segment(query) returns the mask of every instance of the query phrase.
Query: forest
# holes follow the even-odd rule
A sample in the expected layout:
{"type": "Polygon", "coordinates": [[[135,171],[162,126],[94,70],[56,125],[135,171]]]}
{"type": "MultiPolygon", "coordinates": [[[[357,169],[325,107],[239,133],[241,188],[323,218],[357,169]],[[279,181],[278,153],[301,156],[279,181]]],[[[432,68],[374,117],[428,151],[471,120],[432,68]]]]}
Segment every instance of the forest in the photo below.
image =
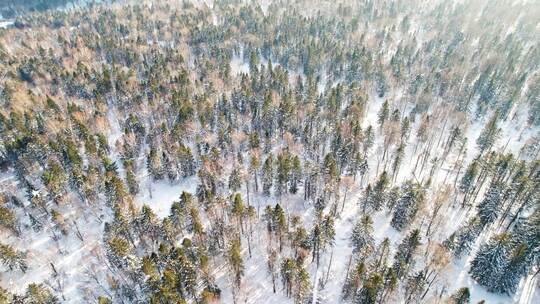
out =
{"type": "Polygon", "coordinates": [[[26,0],[0,5],[1,16],[14,19],[0,26],[0,304],[111,303],[189,304],[236,303],[361,304],[412,303],[477,304],[506,303],[535,304],[540,295],[540,2],[524,0],[206,0],[114,0],[67,6],[69,0],[26,0]]]}

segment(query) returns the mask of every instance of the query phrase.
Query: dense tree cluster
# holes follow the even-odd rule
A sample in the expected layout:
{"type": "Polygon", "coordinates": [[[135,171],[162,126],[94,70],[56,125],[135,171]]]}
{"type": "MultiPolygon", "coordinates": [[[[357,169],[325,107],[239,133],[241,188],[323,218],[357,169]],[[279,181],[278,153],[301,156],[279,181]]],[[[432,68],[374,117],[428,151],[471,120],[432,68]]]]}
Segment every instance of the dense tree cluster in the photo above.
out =
{"type": "Polygon", "coordinates": [[[76,9],[21,14],[13,26],[0,30],[0,232],[0,261],[8,279],[49,267],[51,275],[14,292],[0,287],[0,303],[54,303],[66,301],[109,303],[213,303],[220,300],[241,303],[253,296],[253,268],[271,291],[297,303],[342,301],[353,303],[417,303],[425,300],[468,303],[473,295],[469,287],[448,285],[444,275],[467,254],[471,258],[464,271],[490,292],[514,296],[527,277],[536,277],[540,269],[540,139],[539,56],[534,4],[525,1],[512,5],[503,1],[436,1],[427,6],[416,0],[384,1],[274,1],[266,7],[234,0],[219,0],[211,8],[201,3],[170,1],[92,5],[76,9]],[[60,261],[83,250],[85,268],[78,298],[73,298],[60,261]],[[25,240],[49,239],[58,257],[50,261],[33,260],[36,249],[25,244],[25,240]],[[155,196],[153,185],[168,185],[182,194],[170,203],[145,204],[155,196]],[[194,192],[181,187],[193,183],[194,192]]]}

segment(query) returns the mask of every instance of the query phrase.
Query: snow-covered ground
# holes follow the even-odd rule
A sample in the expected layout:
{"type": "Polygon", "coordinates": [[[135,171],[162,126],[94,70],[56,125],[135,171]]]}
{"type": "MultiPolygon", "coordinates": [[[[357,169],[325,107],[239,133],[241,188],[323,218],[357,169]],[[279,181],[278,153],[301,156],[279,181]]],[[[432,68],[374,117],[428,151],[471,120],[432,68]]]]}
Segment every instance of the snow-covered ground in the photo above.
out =
{"type": "Polygon", "coordinates": [[[13,22],[15,21],[8,20],[4,20],[0,19],[0,28],[7,28],[15,23],[13,22]]]}

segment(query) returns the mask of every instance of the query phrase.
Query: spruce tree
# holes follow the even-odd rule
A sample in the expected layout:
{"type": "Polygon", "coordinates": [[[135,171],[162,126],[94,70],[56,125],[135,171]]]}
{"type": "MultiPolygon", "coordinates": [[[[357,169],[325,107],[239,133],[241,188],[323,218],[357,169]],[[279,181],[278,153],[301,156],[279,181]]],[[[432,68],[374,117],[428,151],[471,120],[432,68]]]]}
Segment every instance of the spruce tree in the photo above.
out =
{"type": "Polygon", "coordinates": [[[504,191],[504,183],[497,181],[493,181],[490,186],[485,195],[483,200],[478,204],[477,208],[478,212],[478,216],[481,222],[484,226],[493,223],[497,218],[500,212],[501,207],[500,204],[502,199],[502,195],[504,191]]]}
{"type": "Polygon", "coordinates": [[[507,257],[510,252],[510,235],[503,233],[492,238],[488,243],[481,246],[478,252],[473,260],[469,271],[473,279],[483,286],[489,291],[499,291],[498,284],[499,281],[504,274],[504,271],[507,266],[507,257]]]}
{"type": "Polygon", "coordinates": [[[369,253],[374,249],[375,245],[375,241],[373,237],[373,221],[369,215],[363,215],[360,219],[356,224],[353,229],[351,237],[351,244],[353,248],[353,252],[357,254],[363,255],[369,253]]]}
{"type": "Polygon", "coordinates": [[[421,185],[408,180],[403,186],[403,194],[398,201],[396,206],[394,210],[393,216],[391,222],[391,226],[397,230],[401,231],[407,227],[415,218],[417,213],[422,207],[424,203],[425,191],[421,185]]]}
{"type": "Polygon", "coordinates": [[[526,276],[533,265],[533,262],[535,258],[535,254],[529,244],[522,243],[514,247],[511,253],[507,258],[507,264],[503,272],[498,281],[497,287],[497,291],[501,293],[505,293],[512,296],[516,291],[521,279],[526,276]]]}
{"type": "Polygon", "coordinates": [[[387,189],[389,182],[388,176],[385,170],[379,177],[372,189],[369,184],[365,191],[365,200],[363,208],[364,213],[370,210],[375,211],[379,211],[384,204],[387,198],[387,189]]]}
{"type": "Polygon", "coordinates": [[[395,275],[398,279],[405,277],[408,273],[410,269],[414,267],[414,257],[420,243],[420,232],[417,228],[408,234],[402,241],[399,245],[396,253],[394,257],[394,262],[392,268],[395,275]]]}
{"type": "Polygon", "coordinates": [[[478,236],[479,236],[482,230],[482,225],[480,219],[475,217],[468,221],[468,222],[453,233],[443,242],[443,246],[452,252],[455,257],[461,257],[463,253],[468,253],[471,249],[478,236]]]}

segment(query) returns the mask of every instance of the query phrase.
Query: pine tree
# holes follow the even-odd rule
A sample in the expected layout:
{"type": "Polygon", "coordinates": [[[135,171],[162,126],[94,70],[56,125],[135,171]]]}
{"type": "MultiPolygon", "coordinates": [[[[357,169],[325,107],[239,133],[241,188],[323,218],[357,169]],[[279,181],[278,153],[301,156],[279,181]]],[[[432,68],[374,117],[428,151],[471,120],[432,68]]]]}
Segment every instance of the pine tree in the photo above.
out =
{"type": "Polygon", "coordinates": [[[299,157],[295,155],[292,159],[292,165],[290,179],[289,192],[293,194],[296,194],[302,177],[302,169],[299,157]]]}
{"type": "Polygon", "coordinates": [[[5,289],[1,287],[0,288],[0,304],[9,304],[14,302],[13,300],[13,296],[10,292],[5,289]]]}
{"type": "Polygon", "coordinates": [[[0,243],[0,262],[11,271],[17,268],[25,273],[28,268],[26,260],[26,253],[15,249],[12,246],[0,243]]]}
{"type": "Polygon", "coordinates": [[[199,211],[197,208],[193,207],[189,209],[189,219],[187,228],[188,232],[193,233],[196,238],[202,243],[203,239],[204,231],[203,224],[200,218],[199,211]]]}
{"type": "Polygon", "coordinates": [[[498,126],[499,117],[499,113],[500,112],[496,111],[489,120],[484,127],[476,142],[479,148],[481,154],[486,151],[492,148],[499,136],[500,130],[498,126]]]}
{"type": "Polygon", "coordinates": [[[159,230],[157,218],[156,214],[153,211],[149,206],[145,204],[141,209],[140,213],[135,220],[137,226],[139,230],[139,235],[146,235],[151,238],[153,242],[157,241],[159,230]]]}
{"type": "Polygon", "coordinates": [[[336,162],[334,156],[329,152],[325,157],[323,165],[323,173],[325,184],[325,196],[327,197],[333,192],[336,187],[339,177],[339,173],[336,162]]]}
{"type": "Polygon", "coordinates": [[[233,192],[235,192],[239,190],[241,186],[241,173],[239,168],[238,167],[234,167],[230,175],[229,174],[228,184],[228,188],[233,192]]]}
{"type": "Polygon", "coordinates": [[[405,303],[415,303],[419,302],[422,295],[428,283],[427,280],[426,273],[422,270],[407,278],[408,279],[405,286],[405,303]]]}
{"type": "Polygon", "coordinates": [[[2,226],[13,231],[13,232],[18,233],[17,221],[15,213],[10,209],[4,206],[0,205],[0,226],[2,226]]]}
{"type": "Polygon", "coordinates": [[[174,270],[176,277],[177,286],[183,298],[194,297],[196,294],[197,280],[197,276],[196,265],[194,265],[193,261],[189,259],[185,252],[185,248],[175,248],[173,256],[174,260],[173,264],[174,270]]]}
{"type": "Polygon", "coordinates": [[[144,256],[142,259],[142,263],[141,270],[147,278],[147,280],[151,282],[155,282],[159,280],[160,276],[157,268],[154,262],[149,256],[144,256]]]}
{"type": "Polygon", "coordinates": [[[259,157],[258,157],[257,153],[252,152],[251,155],[249,166],[249,173],[253,175],[253,181],[255,185],[255,192],[258,192],[259,190],[258,176],[258,172],[260,165],[259,157]]]}
{"type": "Polygon", "coordinates": [[[305,268],[297,261],[297,269],[295,295],[295,303],[305,303],[308,298],[310,294],[310,278],[309,274],[305,268]]]}
{"type": "Polygon", "coordinates": [[[279,204],[276,204],[276,205],[272,211],[272,217],[273,229],[276,233],[279,241],[279,250],[281,253],[283,246],[283,237],[287,232],[287,225],[285,212],[279,204]]]}
{"type": "Polygon", "coordinates": [[[388,120],[389,116],[390,109],[389,108],[389,104],[387,100],[385,100],[380,109],[377,115],[378,117],[378,122],[381,130],[381,132],[384,127],[385,122],[388,120]]]}
{"type": "Polygon", "coordinates": [[[154,180],[161,180],[164,178],[165,174],[165,170],[163,162],[163,153],[154,147],[151,147],[147,157],[147,167],[149,172],[154,180]]]}
{"type": "Polygon", "coordinates": [[[24,298],[24,303],[41,304],[52,304],[59,303],[59,300],[53,295],[51,291],[41,284],[31,283],[33,284],[28,285],[24,298]]]}
{"type": "Polygon", "coordinates": [[[270,190],[272,186],[274,177],[273,164],[273,159],[272,154],[269,154],[269,155],[265,161],[262,168],[262,178],[263,194],[267,196],[271,195],[270,194],[270,190]]]}
{"type": "Polygon", "coordinates": [[[285,258],[287,259],[284,259],[281,265],[280,271],[282,279],[282,281],[285,291],[286,296],[289,297],[292,295],[294,281],[296,280],[296,263],[293,259],[289,258],[285,258]]]}
{"type": "Polygon", "coordinates": [[[390,240],[389,238],[385,238],[378,246],[375,251],[374,253],[372,265],[371,265],[374,271],[379,272],[387,267],[387,263],[389,258],[390,250],[390,240]]]}
{"type": "Polygon", "coordinates": [[[194,159],[190,148],[186,146],[182,145],[178,148],[178,156],[181,170],[182,174],[183,177],[187,177],[195,175],[196,169],[196,167],[194,159]]]}
{"type": "Polygon", "coordinates": [[[410,135],[411,128],[410,123],[410,119],[407,117],[405,117],[401,122],[401,127],[400,140],[402,143],[406,143],[410,135]]]}
{"type": "Polygon", "coordinates": [[[383,279],[380,274],[376,273],[370,275],[359,291],[355,299],[355,303],[372,304],[378,303],[380,295],[383,285],[383,279]]]}
{"type": "Polygon", "coordinates": [[[465,287],[459,289],[451,296],[449,300],[449,304],[469,304],[470,302],[470,293],[469,288],[465,287]]]}
{"type": "MultiPolygon", "coordinates": [[[[348,270],[342,290],[342,299],[347,300],[355,298],[358,293],[361,286],[362,286],[363,280],[366,274],[366,268],[364,263],[361,259],[355,263],[355,264],[349,272],[348,270]]],[[[352,257],[351,260],[352,262],[352,257]]]]}
{"type": "Polygon", "coordinates": [[[123,238],[118,236],[114,236],[107,241],[107,255],[112,264],[119,268],[124,268],[126,265],[126,258],[130,253],[131,249],[130,245],[127,240],[123,238]]]}
{"type": "Polygon", "coordinates": [[[289,152],[286,150],[278,154],[276,164],[277,168],[276,169],[275,180],[276,178],[275,185],[275,192],[277,197],[279,197],[283,194],[287,192],[287,185],[289,181],[291,172],[292,162],[291,157],[289,152]]]}
{"type": "Polygon", "coordinates": [[[124,160],[124,165],[126,177],[126,181],[128,186],[129,193],[132,195],[136,195],[139,191],[140,189],[136,177],[134,170],[133,160],[126,160],[125,162],[124,160]]]}
{"type": "Polygon", "coordinates": [[[100,304],[111,304],[113,303],[111,299],[107,297],[101,296],[99,296],[97,300],[98,300],[97,303],[100,304]]]}
{"type": "Polygon", "coordinates": [[[401,143],[396,151],[392,165],[392,180],[395,181],[396,177],[397,177],[402,160],[404,155],[404,151],[405,147],[403,143],[401,143]]]}
{"type": "Polygon", "coordinates": [[[244,269],[244,264],[241,253],[241,247],[240,242],[237,238],[231,242],[230,247],[228,251],[228,261],[232,271],[234,285],[236,289],[240,289],[241,281],[244,269]]]}
{"type": "Polygon", "coordinates": [[[184,299],[178,290],[178,278],[174,270],[170,268],[165,268],[163,272],[161,283],[157,291],[150,296],[149,302],[153,304],[164,303],[178,303],[182,304],[186,303],[184,299]]]}
{"type": "Polygon", "coordinates": [[[232,211],[231,209],[232,214],[236,217],[238,224],[238,229],[243,235],[243,223],[245,212],[245,207],[242,200],[240,193],[236,193],[233,198],[232,211]]]}
{"type": "Polygon", "coordinates": [[[170,213],[169,217],[174,228],[176,230],[181,233],[186,227],[187,218],[189,211],[193,205],[193,197],[190,193],[183,191],[180,196],[180,201],[174,201],[171,207],[170,213]]]}
{"type": "Polygon", "coordinates": [[[459,190],[464,193],[465,193],[464,202],[463,204],[467,203],[467,199],[470,192],[474,187],[475,180],[478,174],[479,167],[478,160],[473,160],[475,161],[471,162],[462,178],[459,186],[459,190]]]}
{"type": "Polygon", "coordinates": [[[367,154],[369,150],[370,150],[374,143],[374,139],[375,135],[373,129],[371,125],[369,125],[364,133],[363,146],[364,157],[367,157],[367,154]]]}
{"type": "Polygon", "coordinates": [[[43,183],[46,187],[49,192],[49,197],[57,203],[61,197],[64,193],[67,180],[64,168],[56,161],[51,160],[48,164],[47,168],[43,171],[42,178],[43,183]]]}

